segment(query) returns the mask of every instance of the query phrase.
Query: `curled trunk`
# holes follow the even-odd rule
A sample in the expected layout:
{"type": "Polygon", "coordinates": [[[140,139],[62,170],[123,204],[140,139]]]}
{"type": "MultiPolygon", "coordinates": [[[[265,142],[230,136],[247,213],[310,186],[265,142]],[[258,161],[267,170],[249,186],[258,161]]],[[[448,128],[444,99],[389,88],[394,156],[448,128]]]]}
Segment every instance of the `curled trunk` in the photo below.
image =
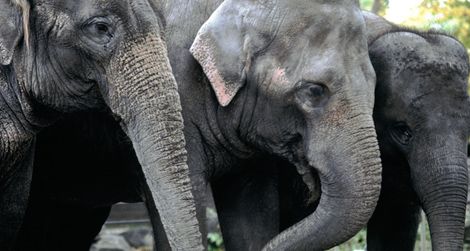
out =
{"type": "Polygon", "coordinates": [[[381,167],[375,131],[372,126],[362,127],[358,125],[372,125],[372,120],[366,116],[356,116],[355,122],[351,120],[348,129],[344,128],[335,132],[328,132],[329,135],[339,135],[328,143],[330,149],[324,150],[322,156],[311,156],[310,159],[318,159],[312,165],[317,169],[320,178],[322,194],[316,211],[295,225],[284,231],[265,246],[264,250],[325,250],[341,243],[352,237],[367,223],[373,212],[379,197],[381,178],[381,167]],[[352,132],[346,136],[345,132],[352,132]]]}

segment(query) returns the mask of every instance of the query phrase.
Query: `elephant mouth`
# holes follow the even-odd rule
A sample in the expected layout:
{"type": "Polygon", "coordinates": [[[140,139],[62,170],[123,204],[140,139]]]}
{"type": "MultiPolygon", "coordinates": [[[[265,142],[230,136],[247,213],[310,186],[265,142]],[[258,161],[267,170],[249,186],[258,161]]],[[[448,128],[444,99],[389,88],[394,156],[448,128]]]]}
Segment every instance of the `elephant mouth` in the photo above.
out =
{"type": "Polygon", "coordinates": [[[320,198],[321,194],[321,183],[317,167],[312,164],[308,159],[305,153],[305,149],[302,137],[298,136],[292,141],[290,145],[290,151],[286,151],[289,153],[286,158],[290,163],[291,167],[296,169],[297,173],[301,178],[309,193],[306,202],[309,205],[315,202],[320,198]]]}
{"type": "Polygon", "coordinates": [[[296,165],[297,173],[301,176],[304,183],[307,187],[309,192],[308,200],[307,203],[310,204],[316,201],[320,198],[321,194],[321,186],[320,177],[314,167],[307,165],[296,165]]]}
{"type": "Polygon", "coordinates": [[[297,172],[301,177],[304,183],[307,187],[309,191],[309,195],[308,197],[307,204],[311,204],[319,199],[321,195],[321,183],[318,172],[317,172],[315,167],[309,164],[309,163],[305,158],[301,158],[301,160],[295,165],[296,167],[297,172]]]}

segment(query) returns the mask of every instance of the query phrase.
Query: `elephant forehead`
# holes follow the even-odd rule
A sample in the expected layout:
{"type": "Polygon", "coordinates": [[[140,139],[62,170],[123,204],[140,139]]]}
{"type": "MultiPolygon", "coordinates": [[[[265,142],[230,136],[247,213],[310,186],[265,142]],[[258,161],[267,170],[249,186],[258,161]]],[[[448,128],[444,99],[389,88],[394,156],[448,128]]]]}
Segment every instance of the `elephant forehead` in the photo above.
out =
{"type": "Polygon", "coordinates": [[[36,2],[35,7],[37,12],[48,14],[56,14],[63,13],[67,15],[69,19],[73,18],[80,19],[84,17],[87,18],[94,15],[108,15],[110,11],[113,12],[120,10],[124,10],[128,9],[128,1],[107,1],[103,0],[85,1],[78,1],[80,0],[70,1],[59,0],[51,1],[45,1],[41,0],[36,2]]]}
{"type": "Polygon", "coordinates": [[[377,40],[377,44],[381,47],[386,59],[398,61],[401,65],[406,64],[407,67],[421,68],[425,67],[428,68],[433,65],[447,65],[447,68],[458,68],[465,71],[468,67],[467,62],[467,54],[465,48],[456,40],[446,35],[427,33],[420,34],[406,31],[401,31],[387,34],[377,40]]]}
{"type": "MultiPolygon", "coordinates": [[[[238,11],[243,12],[243,23],[254,29],[260,34],[270,37],[268,41],[285,39],[286,43],[291,43],[290,38],[295,38],[301,36],[307,35],[316,40],[325,40],[325,36],[332,34],[338,36],[345,34],[364,35],[362,31],[365,25],[360,11],[357,5],[352,1],[344,0],[340,1],[318,1],[290,0],[288,1],[259,1],[254,6],[252,2],[246,1],[231,1],[238,11]]],[[[233,11],[233,8],[225,10],[228,12],[233,11]]],[[[342,43],[339,39],[335,43],[342,43]]]]}
{"type": "MultiPolygon", "coordinates": [[[[365,24],[359,9],[353,8],[349,8],[346,6],[340,6],[329,4],[324,4],[318,5],[312,8],[312,6],[304,8],[298,8],[298,13],[287,15],[283,19],[285,31],[288,34],[302,34],[309,33],[315,35],[314,39],[322,39],[326,34],[333,33],[338,36],[345,34],[358,35],[366,35],[363,32],[365,24]]],[[[337,41],[335,42],[339,43],[342,41],[337,41]]]]}
{"type": "Polygon", "coordinates": [[[52,25],[55,27],[62,28],[66,27],[68,25],[72,24],[72,18],[71,13],[66,12],[66,11],[53,8],[49,6],[43,5],[39,5],[36,9],[42,18],[48,21],[47,24],[52,25]]]}
{"type": "MultiPolygon", "coordinates": [[[[292,89],[294,84],[292,80],[289,79],[286,73],[286,69],[281,66],[271,66],[270,65],[271,69],[267,69],[269,73],[266,77],[261,83],[259,88],[265,93],[274,98],[277,97],[282,97],[288,92],[292,89]]],[[[259,75],[261,76],[265,74],[264,73],[259,75]]]]}
{"type": "Polygon", "coordinates": [[[449,96],[451,95],[458,96],[466,93],[468,72],[467,57],[465,49],[454,39],[446,35],[436,34],[419,34],[408,31],[399,31],[385,35],[374,42],[370,48],[371,56],[374,66],[383,69],[378,74],[378,79],[387,82],[382,84],[379,81],[378,88],[386,91],[389,96],[394,96],[402,98],[404,100],[413,100],[425,93],[438,95],[449,96]],[[407,92],[401,90],[406,88],[407,92]]]}

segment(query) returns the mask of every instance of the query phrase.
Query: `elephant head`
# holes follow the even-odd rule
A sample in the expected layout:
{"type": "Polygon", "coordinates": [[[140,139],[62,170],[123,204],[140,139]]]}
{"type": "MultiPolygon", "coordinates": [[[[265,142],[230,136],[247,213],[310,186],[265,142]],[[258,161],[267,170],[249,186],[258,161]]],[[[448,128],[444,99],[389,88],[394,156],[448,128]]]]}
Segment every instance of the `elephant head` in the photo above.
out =
{"type": "Polygon", "coordinates": [[[107,109],[111,111],[131,140],[142,169],[147,191],[146,198],[151,207],[156,207],[170,247],[175,250],[202,250],[202,240],[195,214],[195,209],[188,174],[181,108],[175,80],[168,60],[166,47],[162,32],[164,28],[154,4],[146,0],[107,1],[19,0],[0,0],[2,26],[0,28],[0,63],[11,70],[16,88],[27,123],[37,128],[47,126],[60,114],[89,109],[107,109]]]}
{"type": "Polygon", "coordinates": [[[241,143],[248,147],[279,156],[294,164],[306,183],[313,189],[314,181],[313,173],[317,172],[321,183],[322,195],[317,210],[305,219],[282,233],[265,246],[265,250],[323,250],[349,239],[366,224],[373,211],[379,196],[381,177],[380,157],[372,117],[374,101],[375,74],[369,60],[364,21],[356,1],[309,1],[297,0],[271,1],[227,0],[221,4],[199,31],[191,49],[192,54],[201,65],[209,81],[219,105],[218,112],[225,121],[232,129],[221,129],[241,139],[241,143]]]}
{"type": "Polygon", "coordinates": [[[377,74],[376,105],[373,113],[383,160],[392,158],[395,162],[408,167],[413,187],[428,219],[432,240],[433,250],[463,250],[463,241],[468,180],[467,161],[467,142],[469,135],[470,113],[468,109],[470,102],[467,92],[467,85],[469,70],[467,51],[459,42],[450,36],[433,32],[419,32],[394,27],[370,42],[370,57],[377,74]]]}

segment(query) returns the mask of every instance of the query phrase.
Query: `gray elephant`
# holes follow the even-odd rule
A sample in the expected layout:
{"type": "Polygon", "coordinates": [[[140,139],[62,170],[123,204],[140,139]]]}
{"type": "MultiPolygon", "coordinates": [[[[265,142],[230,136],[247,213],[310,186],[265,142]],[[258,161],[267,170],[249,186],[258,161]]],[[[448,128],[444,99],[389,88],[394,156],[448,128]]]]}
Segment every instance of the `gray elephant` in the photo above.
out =
{"type": "Polygon", "coordinates": [[[378,206],[368,226],[368,250],[413,250],[419,219],[419,209],[423,208],[430,226],[433,250],[463,250],[463,241],[468,180],[467,161],[467,140],[470,135],[470,114],[468,109],[470,102],[467,94],[469,67],[468,55],[464,46],[454,38],[437,32],[415,32],[391,25],[379,17],[368,16],[369,27],[384,34],[370,42],[370,56],[377,74],[376,105],[374,111],[374,118],[378,135],[383,167],[382,191],[378,206]]]}
{"type": "MultiPolygon", "coordinates": [[[[368,57],[364,20],[355,0],[346,0],[330,2],[297,0],[265,1],[190,1],[174,0],[165,3],[161,13],[166,24],[168,50],[181,97],[191,179],[200,221],[204,218],[207,197],[211,198],[210,187],[214,190],[216,203],[225,199],[217,191],[223,189],[224,183],[244,171],[243,165],[265,154],[287,158],[308,184],[314,184],[312,173],[316,170],[328,196],[323,196],[317,211],[295,227],[284,232],[266,246],[265,250],[322,250],[347,240],[363,227],[371,216],[379,196],[381,173],[380,160],[372,116],[375,76],[368,57]],[[350,212],[357,212],[357,218],[344,217],[350,212]]],[[[56,170],[65,165],[76,165],[63,158],[62,154],[77,141],[63,142],[60,135],[66,135],[73,123],[64,120],[63,129],[51,131],[43,142],[54,141],[58,147],[48,151],[46,143],[42,143],[43,156],[37,156],[41,161],[42,171],[56,170]]],[[[77,191],[73,197],[76,204],[93,209],[96,204],[88,205],[88,198],[98,195],[92,191],[77,191]]],[[[34,205],[28,226],[54,224],[34,214],[34,205]]],[[[85,148],[87,140],[81,138],[77,147],[83,151],[73,152],[78,160],[91,151],[85,148]]],[[[70,189],[87,186],[86,182],[70,178],[65,185],[74,184],[70,189]]],[[[128,157],[110,155],[123,164],[122,173],[127,174],[128,157]]],[[[51,198],[61,192],[63,187],[47,190],[53,195],[39,192],[41,198],[51,198]]],[[[103,217],[90,225],[96,229],[100,227],[106,213],[96,211],[94,215],[103,217]]],[[[42,184],[63,184],[47,175],[43,175],[42,184]]],[[[119,199],[120,183],[112,185],[109,192],[119,199]]],[[[98,168],[103,156],[92,154],[97,163],[88,163],[98,168]]],[[[240,189],[230,194],[230,198],[242,197],[244,190],[240,189]]],[[[34,229],[25,227],[26,239],[34,235],[34,229]]],[[[220,207],[221,215],[225,215],[228,209],[220,207]]],[[[40,201],[52,207],[57,204],[40,201]]],[[[99,205],[106,212],[108,205],[99,205]]],[[[51,217],[54,222],[64,219],[51,217]]],[[[108,184],[93,182],[98,186],[108,184]]],[[[78,136],[67,135],[73,140],[78,136]]],[[[67,201],[67,193],[61,197],[67,201]]],[[[79,127],[72,132],[81,132],[79,127]]],[[[80,219],[88,220],[81,214],[80,219]]]]}
{"type": "Polygon", "coordinates": [[[195,213],[195,207],[190,185],[184,145],[183,125],[180,102],[174,77],[172,73],[162,32],[164,28],[155,7],[145,0],[113,1],[92,1],[0,0],[0,97],[0,133],[0,250],[10,250],[14,244],[27,205],[34,154],[35,138],[40,130],[51,125],[63,115],[86,110],[106,110],[112,113],[130,139],[141,167],[140,172],[146,199],[152,211],[157,210],[161,218],[153,221],[163,226],[170,246],[176,250],[202,250],[202,240],[195,213]]]}
{"type": "MultiPolygon", "coordinates": [[[[217,196],[219,190],[224,189],[226,183],[243,170],[243,163],[251,161],[260,155],[268,154],[284,158],[294,165],[307,184],[313,184],[311,172],[316,169],[326,195],[322,197],[317,210],[292,228],[286,229],[267,244],[263,250],[323,250],[349,239],[367,222],[375,206],[380,187],[381,168],[373,125],[370,114],[373,103],[374,74],[368,61],[364,24],[356,1],[338,1],[334,2],[291,0],[258,2],[244,1],[224,1],[204,24],[197,34],[190,51],[201,66],[207,78],[201,84],[194,81],[178,80],[185,119],[191,122],[185,127],[192,181],[196,188],[195,196],[204,195],[209,184],[212,188],[216,205],[228,195],[217,196]],[[186,84],[199,85],[198,91],[184,92],[186,84]],[[358,217],[344,217],[353,211],[358,217]],[[193,97],[201,97],[200,102],[193,97]]],[[[230,218],[231,208],[217,207],[217,212],[230,218]]],[[[244,189],[232,191],[229,196],[234,200],[244,194],[244,189]]],[[[229,238],[230,234],[222,227],[224,237],[229,238]]],[[[175,77],[180,77],[176,68],[175,77]]],[[[248,250],[237,246],[238,250],[248,250]]]]}
{"type": "MultiPolygon", "coordinates": [[[[365,13],[369,39],[369,53],[377,75],[376,98],[374,109],[374,120],[378,135],[383,169],[382,188],[378,205],[367,227],[367,250],[414,250],[420,208],[424,209],[430,225],[433,250],[462,250],[467,192],[467,141],[469,134],[470,115],[468,109],[470,102],[467,92],[469,65],[466,49],[453,37],[435,31],[420,32],[395,26],[382,18],[369,13],[365,13]]],[[[234,211],[226,221],[221,223],[221,228],[236,229],[230,238],[238,241],[260,246],[280,231],[293,225],[316,210],[320,192],[312,193],[297,173],[291,171],[289,162],[268,156],[247,165],[242,184],[245,189],[244,197],[235,202],[228,198],[220,207],[237,204],[239,211],[234,211]]],[[[232,184],[226,184],[228,188],[220,194],[231,194],[232,184]]],[[[326,192],[321,188],[321,197],[326,192]]]]}

